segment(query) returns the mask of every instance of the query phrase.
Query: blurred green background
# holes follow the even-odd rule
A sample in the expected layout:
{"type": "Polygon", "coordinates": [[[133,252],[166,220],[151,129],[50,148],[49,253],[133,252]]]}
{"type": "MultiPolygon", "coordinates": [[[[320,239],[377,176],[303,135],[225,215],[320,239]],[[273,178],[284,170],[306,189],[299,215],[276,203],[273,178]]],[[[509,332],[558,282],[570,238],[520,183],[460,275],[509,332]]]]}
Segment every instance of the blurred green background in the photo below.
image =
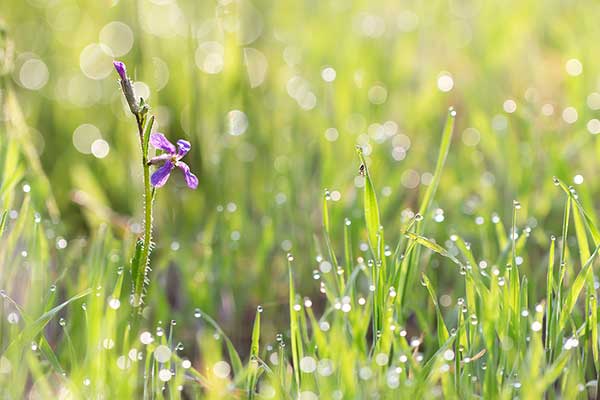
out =
{"type": "MultiPolygon", "coordinates": [[[[317,255],[324,254],[320,208],[325,187],[331,192],[334,242],[341,248],[344,217],[351,219],[357,248],[365,239],[356,144],[364,146],[378,194],[388,241],[396,243],[402,222],[410,218],[431,178],[446,110],[451,105],[457,109],[457,128],[435,202],[437,210],[426,216],[426,234],[442,243],[455,231],[475,241],[491,232],[494,212],[509,225],[513,198],[522,201],[521,222],[534,228],[532,244],[522,268],[534,283],[542,261],[535,249],[547,246],[547,232],[560,232],[562,198],[550,179],[554,175],[578,186],[579,195],[589,209],[600,189],[597,174],[600,92],[599,25],[600,3],[593,1],[297,1],[230,0],[214,1],[137,1],[7,0],[0,11],[9,38],[14,41],[14,58],[5,72],[5,85],[13,86],[24,117],[20,131],[27,167],[25,181],[36,210],[60,223],[52,226],[58,252],[87,246],[85,239],[104,225],[130,249],[140,231],[142,215],[142,175],[135,123],[122,99],[112,62],[115,58],[126,62],[137,92],[151,104],[160,131],[173,141],[186,137],[193,145],[186,160],[201,181],[197,191],[189,191],[178,173],[158,192],[155,210],[155,250],[150,298],[158,320],[189,319],[196,306],[215,316],[236,341],[247,342],[251,331],[246,325],[258,304],[265,306],[267,325],[285,311],[287,291],[285,253],[295,254],[300,292],[312,296],[317,308],[322,298],[312,277],[317,255]]],[[[69,282],[87,271],[74,255],[73,265],[66,274],[59,263],[49,268],[49,276],[69,282]]],[[[439,293],[452,295],[457,274],[439,269],[439,293]]],[[[0,58],[8,58],[10,49],[3,49],[0,58]]],[[[275,336],[272,326],[265,335],[275,336]]]]}

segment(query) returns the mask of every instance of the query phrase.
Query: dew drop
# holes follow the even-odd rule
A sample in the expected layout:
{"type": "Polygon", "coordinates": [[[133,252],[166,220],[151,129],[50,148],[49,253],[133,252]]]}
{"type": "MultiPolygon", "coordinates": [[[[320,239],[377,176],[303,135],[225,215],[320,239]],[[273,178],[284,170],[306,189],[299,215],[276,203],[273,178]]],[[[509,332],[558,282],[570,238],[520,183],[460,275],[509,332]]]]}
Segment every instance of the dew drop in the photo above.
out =
{"type": "Polygon", "coordinates": [[[140,333],[140,340],[143,344],[147,345],[153,342],[154,340],[151,333],[147,331],[140,333]]]}
{"type": "Polygon", "coordinates": [[[213,367],[213,371],[218,378],[224,379],[228,377],[231,371],[231,367],[230,366],[227,362],[223,361],[217,361],[213,367]]]}
{"type": "Polygon", "coordinates": [[[116,298],[111,298],[109,301],[109,307],[114,310],[118,309],[120,306],[120,300],[116,298]]]}
{"type": "Polygon", "coordinates": [[[13,325],[18,323],[20,319],[18,314],[16,312],[12,312],[8,314],[7,319],[8,323],[13,325]]]}
{"type": "Polygon", "coordinates": [[[158,374],[159,378],[162,382],[167,382],[172,378],[172,374],[170,370],[168,369],[161,369],[158,374]]]}
{"type": "Polygon", "coordinates": [[[154,357],[157,361],[162,363],[167,362],[170,358],[172,353],[170,349],[165,345],[160,345],[158,346],[157,346],[154,352],[154,357]]]}

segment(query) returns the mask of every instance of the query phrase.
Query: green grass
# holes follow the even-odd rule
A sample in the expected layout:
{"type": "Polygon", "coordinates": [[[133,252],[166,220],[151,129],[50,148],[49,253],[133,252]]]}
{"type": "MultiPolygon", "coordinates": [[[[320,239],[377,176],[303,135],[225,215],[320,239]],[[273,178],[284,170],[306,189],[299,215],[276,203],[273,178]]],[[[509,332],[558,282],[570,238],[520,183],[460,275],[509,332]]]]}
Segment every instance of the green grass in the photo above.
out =
{"type": "Polygon", "coordinates": [[[600,148],[596,134],[600,65],[595,53],[600,6],[594,2],[512,1],[502,3],[358,1],[286,2],[213,2],[125,1],[116,2],[12,0],[0,12],[0,214],[0,398],[280,398],[284,399],[427,398],[596,398],[600,368],[597,295],[599,238],[597,200],[600,184],[595,178],[600,148]],[[185,138],[193,144],[186,160],[201,181],[198,190],[190,191],[176,174],[156,193],[150,279],[141,316],[129,302],[143,254],[144,187],[138,133],[122,99],[114,71],[103,75],[109,55],[87,62],[83,48],[105,38],[110,21],[120,21],[130,29],[134,40],[123,58],[133,79],[147,83],[158,129],[172,139],[185,138]],[[110,150],[104,159],[84,152],[77,130],[85,123],[95,126],[110,150]],[[202,69],[221,67],[196,61],[207,42],[220,43],[223,53],[222,71],[211,75],[202,69]],[[450,71],[454,86],[448,93],[437,89],[441,71],[450,71]],[[584,66],[581,74],[569,75],[565,65],[574,57],[584,66]],[[335,81],[326,82],[320,74],[327,65],[336,69],[335,81]],[[232,109],[243,111],[249,126],[232,119],[232,109]],[[568,123],[570,107],[577,109],[577,119],[568,123]],[[242,31],[234,31],[239,15],[242,31]]]}

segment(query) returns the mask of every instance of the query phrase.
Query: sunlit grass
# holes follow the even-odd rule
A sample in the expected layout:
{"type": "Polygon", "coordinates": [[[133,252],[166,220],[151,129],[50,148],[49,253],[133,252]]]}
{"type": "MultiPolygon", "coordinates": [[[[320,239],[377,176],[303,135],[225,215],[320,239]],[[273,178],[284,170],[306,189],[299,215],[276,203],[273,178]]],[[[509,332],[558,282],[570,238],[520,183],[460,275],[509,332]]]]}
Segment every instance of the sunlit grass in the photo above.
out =
{"type": "Polygon", "coordinates": [[[131,1],[97,2],[9,0],[0,34],[0,388],[1,398],[243,398],[336,399],[373,398],[595,398],[600,362],[598,350],[597,261],[600,243],[596,198],[600,98],[598,83],[600,66],[594,52],[599,5],[525,1],[463,3],[459,2],[253,2],[131,1]],[[194,193],[174,175],[155,202],[151,281],[141,317],[131,304],[136,246],[144,231],[143,180],[138,135],[112,68],[113,57],[127,61],[137,94],[144,96],[156,118],[156,130],[191,141],[194,150],[186,157],[201,183],[194,193]]]}

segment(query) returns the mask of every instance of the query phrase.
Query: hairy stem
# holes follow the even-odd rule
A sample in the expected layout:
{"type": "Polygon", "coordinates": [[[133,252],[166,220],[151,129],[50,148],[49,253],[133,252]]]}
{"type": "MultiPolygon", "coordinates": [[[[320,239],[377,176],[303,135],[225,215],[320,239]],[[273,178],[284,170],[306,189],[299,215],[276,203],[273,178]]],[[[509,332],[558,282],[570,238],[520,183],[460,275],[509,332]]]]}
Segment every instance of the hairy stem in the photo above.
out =
{"type": "MultiPolygon", "coordinates": [[[[148,147],[144,142],[144,122],[142,118],[136,117],[138,125],[138,129],[140,136],[140,143],[142,151],[142,162],[144,177],[144,233],[142,253],[140,263],[135,279],[134,296],[134,305],[138,306],[142,304],[144,286],[144,282],[146,278],[149,266],[151,249],[152,231],[152,209],[154,192],[153,192],[150,181],[150,166],[148,163],[148,147]]],[[[148,123],[152,123],[154,119],[151,118],[148,123]]]]}

